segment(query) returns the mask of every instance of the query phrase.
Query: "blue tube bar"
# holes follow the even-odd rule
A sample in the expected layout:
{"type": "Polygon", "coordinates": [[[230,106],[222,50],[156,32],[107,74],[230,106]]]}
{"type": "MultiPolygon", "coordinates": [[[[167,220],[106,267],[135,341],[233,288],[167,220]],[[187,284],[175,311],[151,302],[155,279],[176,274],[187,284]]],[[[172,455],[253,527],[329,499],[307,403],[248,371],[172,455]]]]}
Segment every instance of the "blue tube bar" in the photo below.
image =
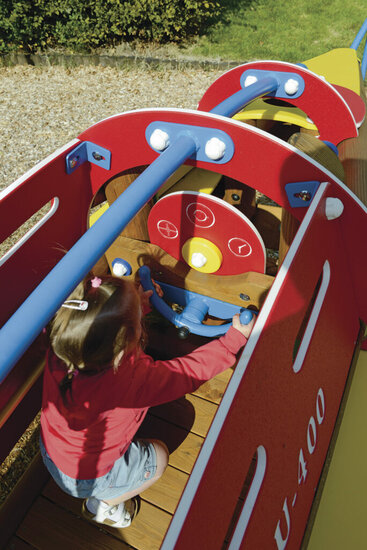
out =
{"type": "Polygon", "coordinates": [[[228,117],[231,117],[243,108],[249,102],[268,93],[273,92],[279,87],[279,82],[275,77],[267,76],[240,90],[220,103],[210,111],[211,113],[228,117]]]}

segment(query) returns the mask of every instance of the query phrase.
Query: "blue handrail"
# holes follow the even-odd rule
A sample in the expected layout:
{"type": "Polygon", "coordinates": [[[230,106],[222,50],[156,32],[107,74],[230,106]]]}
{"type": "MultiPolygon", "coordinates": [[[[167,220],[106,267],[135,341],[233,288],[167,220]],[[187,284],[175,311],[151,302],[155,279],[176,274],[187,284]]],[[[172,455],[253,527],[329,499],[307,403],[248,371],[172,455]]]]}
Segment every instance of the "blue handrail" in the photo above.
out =
{"type": "Polygon", "coordinates": [[[91,269],[136,214],[154,195],[161,186],[183,162],[196,151],[197,146],[193,138],[186,136],[181,136],[148,167],[117,199],[109,208],[74,245],[48,274],[0,330],[0,381],[1,383],[32,342],[47,324],[66,298],[91,269]]]}
{"type": "MultiPolygon", "coordinates": [[[[362,25],[355,38],[351,46],[351,48],[357,50],[366,34],[367,34],[367,18],[362,25]]],[[[367,37],[366,39],[361,64],[361,71],[363,79],[365,79],[365,77],[367,69],[367,37]]]]}

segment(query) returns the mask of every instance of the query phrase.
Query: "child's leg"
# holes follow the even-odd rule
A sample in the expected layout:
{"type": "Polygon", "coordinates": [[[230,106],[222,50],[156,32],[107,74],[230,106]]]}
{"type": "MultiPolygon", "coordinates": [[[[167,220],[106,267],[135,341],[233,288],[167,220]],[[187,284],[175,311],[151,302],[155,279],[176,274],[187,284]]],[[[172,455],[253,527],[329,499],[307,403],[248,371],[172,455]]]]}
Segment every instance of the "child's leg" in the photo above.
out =
{"type": "MultiPolygon", "coordinates": [[[[96,522],[106,524],[118,528],[128,527],[135,516],[137,512],[137,505],[133,498],[149,487],[159,479],[167,467],[169,454],[166,446],[163,442],[156,440],[146,440],[154,448],[156,456],[156,471],[154,476],[149,479],[136,489],[127,492],[115,498],[99,500],[93,496],[85,500],[82,507],[82,515],[88,519],[96,522]]],[[[151,475],[148,469],[145,474],[151,475]]]]}
{"type": "Polygon", "coordinates": [[[146,440],[153,444],[156,453],[156,457],[157,467],[155,475],[136,489],[128,492],[120,496],[113,499],[108,500],[104,499],[104,502],[111,506],[119,504],[128,500],[141,493],[152,485],[161,477],[165,470],[168,464],[169,454],[168,450],[166,446],[162,441],[156,440],[146,440]]]}

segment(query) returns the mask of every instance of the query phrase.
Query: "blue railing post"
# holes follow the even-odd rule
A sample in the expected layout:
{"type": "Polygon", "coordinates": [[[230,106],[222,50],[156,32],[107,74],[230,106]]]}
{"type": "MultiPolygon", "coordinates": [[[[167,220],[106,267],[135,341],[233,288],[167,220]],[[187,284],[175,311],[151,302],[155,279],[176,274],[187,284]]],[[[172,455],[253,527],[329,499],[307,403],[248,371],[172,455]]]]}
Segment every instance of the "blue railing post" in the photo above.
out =
{"type": "MultiPolygon", "coordinates": [[[[355,38],[351,46],[351,48],[357,50],[367,32],[367,18],[362,25],[355,38]]],[[[364,80],[366,74],[367,68],[367,37],[366,40],[362,58],[361,65],[361,73],[364,80]]]]}
{"type": "Polygon", "coordinates": [[[35,289],[7,322],[0,331],[0,382],[2,382],[12,368],[48,322],[67,297],[77,285],[88,273],[125,227],[137,213],[154,195],[161,186],[188,157],[195,153],[197,147],[194,139],[189,136],[181,136],[160,155],[117,199],[103,215],[97,221],[75,244],[35,289]]]}

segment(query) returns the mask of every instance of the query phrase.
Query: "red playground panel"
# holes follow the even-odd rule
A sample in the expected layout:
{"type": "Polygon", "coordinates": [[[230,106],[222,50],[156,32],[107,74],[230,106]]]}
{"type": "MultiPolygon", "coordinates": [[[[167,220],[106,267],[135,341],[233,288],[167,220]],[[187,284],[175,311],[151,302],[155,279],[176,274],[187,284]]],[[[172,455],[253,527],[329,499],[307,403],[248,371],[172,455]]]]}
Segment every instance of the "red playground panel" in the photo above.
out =
{"type": "MultiPolygon", "coordinates": [[[[190,192],[181,192],[167,195],[155,204],[150,213],[148,221],[148,228],[151,242],[158,245],[164,250],[178,260],[186,261],[182,253],[182,249],[189,239],[195,238],[204,239],[210,244],[219,249],[221,260],[218,269],[211,271],[217,275],[232,275],[250,271],[265,272],[265,248],[262,240],[258,232],[249,219],[229,204],[209,195],[190,192]]],[[[197,247],[200,248],[200,240],[197,247]]]]}

